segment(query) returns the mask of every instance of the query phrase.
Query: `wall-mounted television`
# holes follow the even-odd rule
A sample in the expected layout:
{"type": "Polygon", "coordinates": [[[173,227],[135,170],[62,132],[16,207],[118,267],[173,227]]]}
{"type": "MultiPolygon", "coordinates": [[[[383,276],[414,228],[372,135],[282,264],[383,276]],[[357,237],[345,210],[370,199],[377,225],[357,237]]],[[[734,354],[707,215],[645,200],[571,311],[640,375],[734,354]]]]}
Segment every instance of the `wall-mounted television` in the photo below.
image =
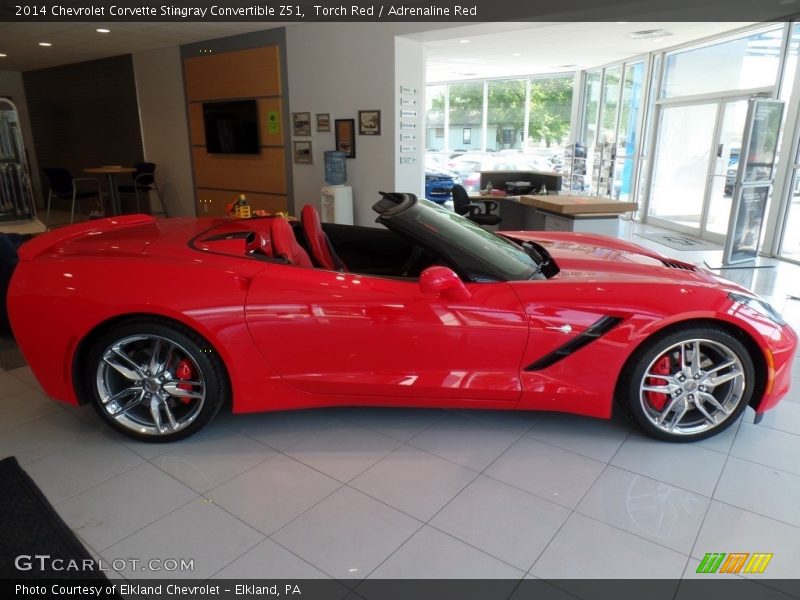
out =
{"type": "Polygon", "coordinates": [[[203,112],[207,153],[235,154],[260,154],[260,147],[257,104],[256,100],[241,100],[209,103],[203,103],[203,112]]]}

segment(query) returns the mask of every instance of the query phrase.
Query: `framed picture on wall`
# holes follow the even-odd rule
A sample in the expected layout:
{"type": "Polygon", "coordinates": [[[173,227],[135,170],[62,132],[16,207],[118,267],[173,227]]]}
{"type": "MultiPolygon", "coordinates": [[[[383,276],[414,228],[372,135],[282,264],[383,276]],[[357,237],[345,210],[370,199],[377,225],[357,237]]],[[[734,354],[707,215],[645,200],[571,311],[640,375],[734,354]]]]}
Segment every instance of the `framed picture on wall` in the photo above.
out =
{"type": "Polygon", "coordinates": [[[293,157],[294,163],[301,164],[313,164],[312,145],[311,141],[293,141],[293,157]]]}
{"type": "Polygon", "coordinates": [[[380,135],[381,131],[381,119],[379,110],[366,110],[362,111],[359,111],[359,135],[380,135]]]}
{"type": "Polygon", "coordinates": [[[347,158],[356,158],[355,141],[355,119],[335,119],[335,149],[346,153],[347,158]]]}
{"type": "Polygon", "coordinates": [[[320,114],[316,114],[317,132],[330,132],[330,113],[322,113],[320,114]]]}
{"type": "Polygon", "coordinates": [[[311,135],[311,123],[310,112],[292,112],[293,136],[307,136],[311,135]]]}

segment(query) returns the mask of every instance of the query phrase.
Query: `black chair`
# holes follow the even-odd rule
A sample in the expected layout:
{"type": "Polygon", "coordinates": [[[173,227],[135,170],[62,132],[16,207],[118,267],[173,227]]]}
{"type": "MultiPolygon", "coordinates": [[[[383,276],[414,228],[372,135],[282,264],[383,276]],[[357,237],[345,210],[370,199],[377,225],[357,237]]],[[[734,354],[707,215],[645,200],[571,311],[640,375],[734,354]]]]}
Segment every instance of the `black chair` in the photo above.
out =
{"type": "Polygon", "coordinates": [[[133,183],[118,185],[118,191],[121,193],[134,193],[136,197],[136,208],[137,212],[141,212],[141,208],[139,194],[155,191],[163,210],[164,216],[168,216],[167,211],[158,187],[156,183],[154,174],[156,168],[156,164],[151,162],[143,162],[132,165],[136,169],[132,174],[133,183]]]}
{"type": "Polygon", "coordinates": [[[47,201],[47,209],[45,227],[49,227],[50,210],[53,197],[64,199],[71,199],[71,210],[70,223],[74,223],[74,218],[76,202],[80,213],[80,200],[97,196],[101,210],[102,208],[102,194],[99,181],[94,178],[73,178],[71,174],[67,169],[59,168],[47,168],[43,169],[48,182],[49,191],[47,201]],[[96,190],[79,190],[76,184],[80,182],[91,182],[98,187],[96,190]]]}
{"type": "Polygon", "coordinates": [[[472,202],[465,188],[458,184],[453,186],[452,193],[455,212],[480,225],[485,226],[491,226],[498,225],[501,221],[501,217],[490,213],[498,207],[497,203],[490,200],[482,200],[480,203],[472,202]]]}

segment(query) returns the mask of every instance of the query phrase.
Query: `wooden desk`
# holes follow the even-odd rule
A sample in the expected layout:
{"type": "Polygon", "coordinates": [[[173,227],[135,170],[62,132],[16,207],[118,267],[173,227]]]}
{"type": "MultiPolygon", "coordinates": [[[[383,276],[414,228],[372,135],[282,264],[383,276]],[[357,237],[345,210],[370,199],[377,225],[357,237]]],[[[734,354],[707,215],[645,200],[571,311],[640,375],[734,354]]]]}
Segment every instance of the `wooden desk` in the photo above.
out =
{"type": "Polygon", "coordinates": [[[117,215],[121,214],[121,208],[116,179],[116,175],[135,172],[137,170],[132,167],[126,167],[114,165],[107,165],[105,166],[83,169],[83,172],[91,174],[99,174],[106,175],[109,189],[110,206],[113,215],[117,215]]]}
{"type": "Polygon", "coordinates": [[[627,212],[637,210],[639,204],[632,202],[623,202],[603,198],[593,197],[562,195],[525,195],[520,197],[520,202],[548,212],[565,215],[585,215],[605,213],[618,215],[627,212]]]}
{"type": "Polygon", "coordinates": [[[621,202],[602,198],[592,197],[557,195],[493,196],[470,196],[475,200],[493,200],[498,201],[501,219],[499,230],[529,230],[568,231],[605,234],[614,236],[618,235],[618,215],[638,209],[638,204],[630,202],[621,202]]]}

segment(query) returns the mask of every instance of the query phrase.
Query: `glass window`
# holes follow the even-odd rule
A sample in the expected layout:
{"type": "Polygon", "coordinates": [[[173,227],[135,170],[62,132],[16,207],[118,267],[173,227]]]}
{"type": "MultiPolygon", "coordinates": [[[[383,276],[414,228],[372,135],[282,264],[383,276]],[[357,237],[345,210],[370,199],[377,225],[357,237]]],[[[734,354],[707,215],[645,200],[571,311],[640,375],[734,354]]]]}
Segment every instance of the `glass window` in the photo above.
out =
{"type": "MultiPolygon", "coordinates": [[[[780,254],[793,260],[800,261],[800,148],[798,148],[795,157],[792,180],[787,193],[789,197],[780,254]]],[[[781,93],[781,100],[789,101],[794,83],[796,72],[798,56],[798,44],[800,40],[800,23],[794,23],[792,30],[792,34],[790,39],[789,50],[781,93]]]]}
{"type": "Polygon", "coordinates": [[[598,138],[596,143],[602,143],[613,142],[615,138],[617,118],[617,111],[619,100],[621,73],[621,67],[606,68],[603,84],[603,99],[601,119],[598,138]]]}
{"type": "Polygon", "coordinates": [[[800,46],[800,23],[794,23],[791,31],[787,58],[781,87],[780,98],[788,103],[792,91],[796,73],[798,56],[798,50],[800,46]]]}
{"type": "Polygon", "coordinates": [[[449,131],[447,132],[449,149],[459,151],[480,150],[483,142],[479,133],[482,129],[483,107],[483,81],[477,82],[453,83],[448,85],[449,93],[449,131]],[[469,145],[463,142],[463,130],[466,126],[479,132],[471,136],[469,145]]]}
{"type": "Polygon", "coordinates": [[[549,156],[556,156],[563,160],[563,146],[569,137],[574,83],[574,76],[535,79],[531,80],[530,95],[528,139],[525,150],[534,150],[543,148],[552,150],[549,156]]]}
{"type": "Polygon", "coordinates": [[[666,61],[663,97],[675,97],[733,90],[775,86],[779,67],[783,28],[779,25],[747,36],[728,40],[702,47],[676,52],[668,55],[666,61]]]}
{"type": "Polygon", "coordinates": [[[526,80],[520,79],[519,80],[497,81],[489,81],[488,86],[488,124],[486,150],[490,152],[511,149],[521,149],[523,134],[526,93],[526,80]]]}
{"type": "MultiPolygon", "coordinates": [[[[656,104],[660,73],[662,62],[662,55],[658,54],[653,57],[648,85],[648,97],[644,127],[642,134],[643,142],[641,146],[642,151],[638,163],[639,178],[637,183],[636,200],[640,207],[644,206],[648,187],[648,181],[651,139],[656,128],[655,123],[656,104]]],[[[641,217],[643,213],[637,211],[636,215],[641,217]]]]}
{"type": "Polygon", "coordinates": [[[430,152],[445,151],[444,136],[444,118],[446,85],[432,85],[426,87],[426,95],[425,99],[426,103],[426,151],[430,152]]]}
{"type": "Polygon", "coordinates": [[[600,95],[601,71],[588,73],[586,77],[586,88],[583,112],[583,127],[579,141],[587,145],[587,147],[593,147],[595,143],[597,132],[598,115],[600,95]]]}
{"type": "Polygon", "coordinates": [[[633,178],[634,160],[639,133],[638,126],[641,109],[643,88],[644,66],[643,61],[626,65],[623,85],[622,102],[617,139],[616,161],[614,175],[615,182],[614,187],[615,196],[626,202],[630,197],[633,178]]]}

